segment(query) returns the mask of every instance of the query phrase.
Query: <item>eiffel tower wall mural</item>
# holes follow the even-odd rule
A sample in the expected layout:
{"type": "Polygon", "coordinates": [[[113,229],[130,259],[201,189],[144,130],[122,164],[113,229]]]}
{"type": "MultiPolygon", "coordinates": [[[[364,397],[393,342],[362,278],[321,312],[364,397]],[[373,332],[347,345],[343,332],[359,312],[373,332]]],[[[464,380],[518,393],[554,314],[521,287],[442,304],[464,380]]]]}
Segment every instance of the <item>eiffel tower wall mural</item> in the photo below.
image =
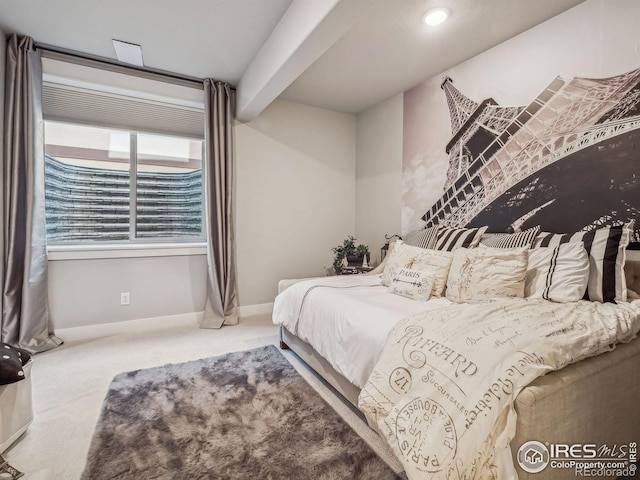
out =
{"type": "Polygon", "coordinates": [[[403,231],[431,225],[489,226],[489,232],[517,231],[538,225],[545,231],[567,233],[636,220],[635,242],[640,241],[640,46],[640,31],[630,18],[640,18],[640,2],[617,0],[609,3],[625,7],[612,13],[602,8],[604,1],[590,0],[404,93],[403,156],[403,231]]]}

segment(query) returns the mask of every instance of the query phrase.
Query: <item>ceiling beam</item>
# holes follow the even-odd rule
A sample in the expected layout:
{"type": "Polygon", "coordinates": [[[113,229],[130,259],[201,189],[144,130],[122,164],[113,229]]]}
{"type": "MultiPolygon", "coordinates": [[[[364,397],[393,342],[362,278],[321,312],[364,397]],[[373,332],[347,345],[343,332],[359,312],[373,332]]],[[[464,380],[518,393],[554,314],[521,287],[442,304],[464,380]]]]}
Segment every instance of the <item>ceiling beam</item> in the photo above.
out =
{"type": "Polygon", "coordinates": [[[241,121],[249,121],[254,118],[275,99],[298,77],[371,10],[378,0],[293,0],[278,24],[245,72],[237,86],[236,117],[241,121]]]}

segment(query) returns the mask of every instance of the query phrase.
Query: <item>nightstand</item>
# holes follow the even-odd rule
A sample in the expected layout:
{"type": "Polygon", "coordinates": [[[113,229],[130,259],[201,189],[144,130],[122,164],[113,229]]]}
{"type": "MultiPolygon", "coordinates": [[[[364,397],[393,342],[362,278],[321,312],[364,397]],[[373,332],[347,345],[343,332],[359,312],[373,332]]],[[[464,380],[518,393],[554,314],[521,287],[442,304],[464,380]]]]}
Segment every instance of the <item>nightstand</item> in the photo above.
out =
{"type": "Polygon", "coordinates": [[[342,267],[342,275],[349,275],[366,273],[374,269],[371,267],[352,266],[342,267]]]}

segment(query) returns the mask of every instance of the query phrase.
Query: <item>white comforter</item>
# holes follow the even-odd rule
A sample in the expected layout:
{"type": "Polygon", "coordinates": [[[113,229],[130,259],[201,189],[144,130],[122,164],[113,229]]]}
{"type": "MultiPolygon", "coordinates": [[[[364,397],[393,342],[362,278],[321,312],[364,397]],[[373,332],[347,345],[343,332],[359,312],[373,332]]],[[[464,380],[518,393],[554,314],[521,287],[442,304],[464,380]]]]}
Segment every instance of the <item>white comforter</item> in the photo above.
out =
{"type": "Polygon", "coordinates": [[[582,301],[575,303],[559,304],[541,300],[503,300],[480,304],[460,304],[420,313],[399,322],[389,336],[379,360],[360,395],[359,404],[370,424],[386,438],[405,468],[409,479],[465,479],[510,478],[514,472],[508,448],[515,431],[516,416],[512,405],[518,393],[536,378],[566,365],[611,349],[618,342],[631,340],[640,330],[640,300],[617,305],[582,301]]]}
{"type": "Polygon", "coordinates": [[[380,275],[347,275],[306,280],[293,285],[275,298],[273,320],[275,324],[283,326],[313,347],[339,372],[360,389],[364,386],[379,357],[388,334],[399,320],[418,313],[452,304],[444,298],[421,302],[387,293],[387,287],[382,286],[380,275]]]}

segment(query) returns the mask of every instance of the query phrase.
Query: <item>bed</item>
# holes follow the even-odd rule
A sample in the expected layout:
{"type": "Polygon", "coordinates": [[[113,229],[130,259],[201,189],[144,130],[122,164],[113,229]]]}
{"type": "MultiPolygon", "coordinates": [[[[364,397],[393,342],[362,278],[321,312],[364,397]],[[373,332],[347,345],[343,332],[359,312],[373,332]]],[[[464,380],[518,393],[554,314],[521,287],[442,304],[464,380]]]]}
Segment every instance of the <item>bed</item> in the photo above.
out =
{"type": "MultiPolygon", "coordinates": [[[[640,441],[640,410],[636,407],[640,394],[640,339],[635,338],[625,343],[618,344],[615,349],[580,361],[538,377],[519,392],[513,406],[517,415],[514,434],[510,444],[512,461],[519,479],[567,479],[567,470],[547,468],[538,473],[525,472],[518,463],[517,458],[519,447],[532,440],[564,445],[589,444],[613,446],[640,441]]],[[[306,332],[300,332],[274,309],[274,322],[280,324],[281,348],[289,348],[330,384],[349,402],[357,407],[359,395],[374,367],[382,347],[371,338],[384,336],[389,325],[376,332],[377,322],[349,326],[320,322],[306,332]],[[340,330],[339,351],[332,350],[330,336],[321,330],[340,330]],[[299,338],[314,339],[309,343],[299,338]]],[[[391,307],[378,304],[376,299],[385,288],[377,286],[375,276],[357,275],[341,279],[348,291],[351,285],[365,285],[363,298],[351,304],[349,300],[340,301],[344,311],[363,309],[365,319],[376,315],[387,316],[386,324],[393,324],[421,309],[437,309],[448,305],[444,299],[429,300],[417,306],[397,300],[391,307]]],[[[640,292],[640,251],[627,251],[627,260],[624,269],[628,290],[640,292]]],[[[279,285],[279,293],[304,280],[282,280],[279,285]]],[[[593,478],[611,478],[607,471],[594,471],[593,478]]],[[[323,306],[310,304],[305,307],[315,311],[322,310],[323,306]]],[[[330,279],[319,279],[316,283],[331,283],[330,279]]],[[[497,478],[507,478],[505,473],[497,478]]],[[[314,299],[309,294],[307,300],[314,299]]]]}

